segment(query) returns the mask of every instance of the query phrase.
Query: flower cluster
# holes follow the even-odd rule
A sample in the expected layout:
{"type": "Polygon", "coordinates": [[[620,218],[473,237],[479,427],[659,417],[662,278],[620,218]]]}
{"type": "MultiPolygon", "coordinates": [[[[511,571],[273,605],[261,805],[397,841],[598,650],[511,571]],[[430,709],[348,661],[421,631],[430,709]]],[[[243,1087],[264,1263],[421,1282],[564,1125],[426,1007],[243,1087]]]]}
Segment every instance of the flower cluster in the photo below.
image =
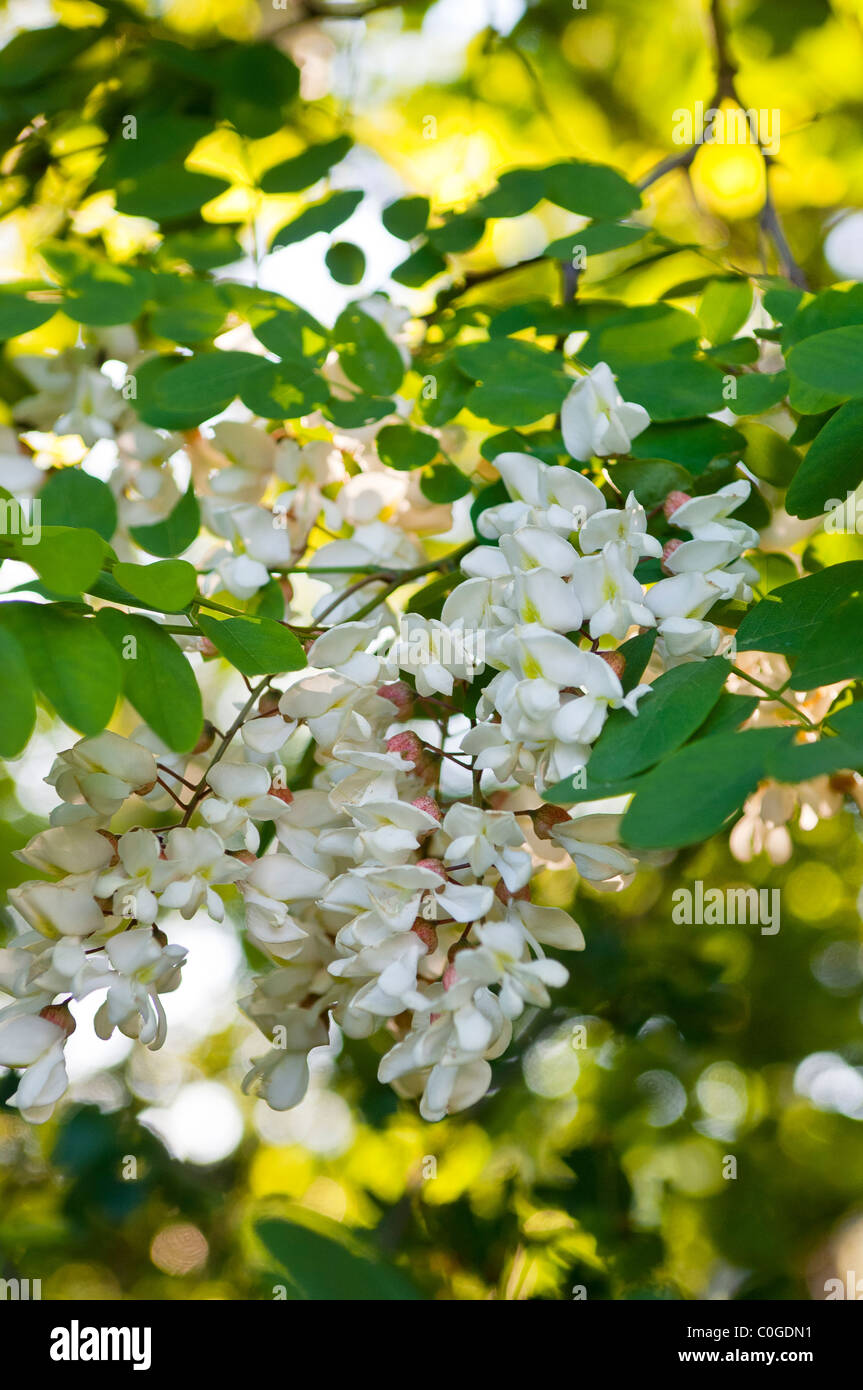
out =
{"type": "MultiPolygon", "coordinates": [[[[388,601],[400,580],[428,570],[419,535],[448,530],[452,509],[428,504],[409,475],[385,468],[374,453],[374,431],[300,441],[240,419],[180,438],[135,424],[88,363],[30,373],[39,393],[21,405],[25,419],[48,433],[30,438],[32,472],[55,459],[70,418],[86,446],[115,442],[114,488],[125,527],[162,519],[181,497],[182,458],[201,498],[209,541],[200,563],[212,589],[250,600],[307,554],[326,591],[309,601],[308,668],[262,680],[213,754],[209,737],[185,758],[168,752],[146,727],[128,739],[108,730],[59,755],[47,778],[60,798],[49,825],[19,856],[43,875],[10,893],[19,935],[0,955],[0,986],[14,1001],[0,1012],[0,1064],[22,1070],[13,1103],[35,1122],[47,1118],[67,1085],[62,1046],[75,1025],[69,1004],[104,990],[95,1030],[107,1038],[115,1028],[153,1048],[165,1041],[162,995],[178,986],[185,950],[169,943],[170,916],[240,910],[249,941],[273,963],[241,1005],[271,1045],[253,1064],[245,1083],[278,1110],[298,1104],[308,1086],[310,1050],[327,1043],[333,1023],[351,1038],[390,1035],[378,1074],[434,1121],[481,1098],[524,1010],[546,1007],[569,973],[553,952],[580,950],[583,934],[567,912],[535,902],[537,869],[569,863],[598,888],[619,889],[635,874],[636,856],[618,842],[619,809],[571,812],[542,800],[547,788],[585,768],[610,709],[637,711],[651,685],[630,679],[622,643],[641,630],[657,629],[653,671],[715,653],[722,635],[707,617],[717,599],[749,598],[754,572],[742,557],[757,533],[731,516],[750,491],[745,480],[697,498],[673,492],[664,502],[665,519],[682,535],[662,544],[633,493],[618,507],[578,468],[549,465],[528,454],[504,453],[494,463],[510,499],[479,513],[477,542],[462,547],[462,578],[447,595],[439,619],[397,613],[388,601]],[[288,791],[283,768],[300,763],[307,771],[288,791]],[[77,419],[89,390],[92,406],[86,431],[77,419]],[[337,534],[321,545],[309,541],[316,526],[337,534]],[[58,420],[60,386],[74,402],[58,420]]],[[[607,366],[575,381],[562,413],[563,438],[576,461],[622,453],[649,421],[641,407],[621,401],[607,366]]],[[[178,641],[204,652],[207,644],[179,631],[178,641]]]]}

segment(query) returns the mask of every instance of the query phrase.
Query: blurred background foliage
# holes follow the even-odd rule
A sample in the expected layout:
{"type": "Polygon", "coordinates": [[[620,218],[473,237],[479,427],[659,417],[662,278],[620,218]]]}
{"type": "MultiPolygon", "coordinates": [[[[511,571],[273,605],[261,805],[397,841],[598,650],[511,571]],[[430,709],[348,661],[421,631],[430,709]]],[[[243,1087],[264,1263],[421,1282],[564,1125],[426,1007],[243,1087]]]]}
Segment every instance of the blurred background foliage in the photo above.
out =
{"type": "MultiPolygon", "coordinates": [[[[742,867],[719,839],[642,872],[624,893],[602,896],[567,872],[542,877],[544,900],[572,909],[588,940],[567,988],[498,1065],[494,1092],[470,1113],[431,1127],[376,1082],[375,1042],[344,1044],[336,1079],[330,1052],[318,1054],[312,1093],[297,1111],[279,1117],[238,1091],[253,1039],[231,1005],[256,961],[242,959],[235,935],[214,929],[197,937],[198,988],[163,1054],[80,1058],[73,1103],[39,1129],[0,1107],[0,1277],[41,1279],[43,1298],[419,1297],[453,1299],[820,1298],[827,1280],[863,1268],[863,958],[858,900],[863,879],[860,815],[846,810],[806,831],[793,827],[791,859],[773,866],[764,854],[742,867]],[[699,877],[712,885],[782,888],[782,930],[675,925],[671,892],[699,877]]],[[[124,260],[153,235],[147,219],[117,212],[110,189],[95,187],[104,108],[127,102],[210,118],[226,96],[206,66],[228,40],[273,39],[301,66],[305,130],[260,125],[234,146],[215,135],[195,166],[232,183],[204,208],[210,223],[235,227],[251,186],[241,160],[265,167],[347,127],[363,151],[360,183],[382,202],[406,192],[427,195],[439,212],[471,203],[508,167],[568,156],[608,161],[635,180],[672,153],[673,111],[713,96],[716,63],[704,6],[693,0],[651,6],[630,0],[453,0],[373,7],[365,17],[321,22],[326,3],[255,4],[253,0],[162,0],[158,3],[14,0],[0,10],[2,36],[59,20],[73,36],[110,12],[137,37],[129,58],[121,40],[93,59],[106,65],[95,89],[86,72],[52,77],[47,105],[81,112],[3,168],[0,237],[6,280],[39,273],[38,244],[70,228],[124,260]],[[179,41],[203,61],[168,80],[155,44],[179,41]]],[[[771,170],[771,189],[796,257],[813,287],[861,276],[863,5],[860,0],[741,0],[726,7],[738,92],[749,107],[781,110],[782,150],[771,170]]],[[[627,250],[600,257],[597,277],[636,304],[714,268],[713,252],[746,269],[776,269],[758,226],[766,169],[755,149],[713,146],[650,190],[656,226],[696,249],[628,271],[627,250]]],[[[34,793],[38,757],[14,764],[0,789],[4,889],[27,875],[11,856],[44,822],[48,805],[34,793]]],[[[467,272],[529,257],[566,228],[549,209],[494,224],[462,261],[467,272]]],[[[552,291],[554,270],[544,265],[482,290],[493,305],[552,291]]],[[[41,764],[64,735],[40,714],[41,764]]],[[[56,315],[51,346],[74,342],[78,326],[56,315]]],[[[378,280],[389,249],[364,246],[378,280]]],[[[13,128],[18,112],[15,83],[0,121],[13,128]]],[[[44,349],[39,330],[18,339],[18,351],[44,349]]],[[[0,1098],[15,1085],[0,1075],[0,1098]]]]}

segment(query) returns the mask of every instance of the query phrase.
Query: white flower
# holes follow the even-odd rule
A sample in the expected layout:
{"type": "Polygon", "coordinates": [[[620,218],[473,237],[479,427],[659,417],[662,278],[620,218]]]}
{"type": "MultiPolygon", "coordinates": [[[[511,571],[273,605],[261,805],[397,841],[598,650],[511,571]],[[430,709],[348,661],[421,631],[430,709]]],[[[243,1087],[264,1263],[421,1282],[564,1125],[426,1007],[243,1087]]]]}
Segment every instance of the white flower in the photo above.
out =
{"type": "Polygon", "coordinates": [[[16,858],[33,867],[49,873],[64,874],[84,873],[106,868],[116,855],[109,838],[86,826],[69,825],[50,828],[35,836],[24,849],[16,852],[16,858]]]}
{"type": "Polygon", "coordinates": [[[573,570],[573,585],[589,621],[590,636],[595,639],[608,634],[622,641],[632,625],[653,626],[653,614],[645,605],[643,587],[631,572],[626,543],[619,541],[606,542],[600,553],[579,559],[573,570]]]}
{"type": "Polygon", "coordinates": [[[508,534],[525,525],[539,526],[565,536],[579,529],[587,517],[605,507],[605,500],[600,489],[574,469],[548,465],[528,454],[506,452],[497,456],[495,464],[513,501],[483,510],[478,519],[479,533],[490,540],[508,534]]]}
{"type": "Polygon", "coordinates": [[[724,486],[714,494],[693,497],[674,509],[670,519],[673,525],[686,529],[697,539],[735,538],[742,535],[755,537],[746,544],[757,544],[758,534],[743,522],[726,520],[749,496],[752,487],[747,480],[741,479],[724,486]]]}
{"type": "Polygon", "coordinates": [[[272,794],[270,773],[258,763],[231,763],[220,761],[209,770],[206,779],[216,795],[205,798],[200,805],[201,816],[226,844],[232,837],[239,836],[248,852],[256,852],[260,843],[260,835],[254,821],[277,820],[287,809],[285,802],[272,794]]]}
{"type": "Polygon", "coordinates": [[[638,867],[635,858],[618,844],[619,831],[621,816],[612,814],[588,813],[553,826],[550,831],[552,839],[564,847],[582,876],[593,882],[601,882],[621,876],[629,880],[638,867]]]}
{"type": "Polygon", "coordinates": [[[308,1055],[311,1049],[326,1044],[328,1040],[327,1029],[319,1018],[302,1009],[287,1009],[278,1021],[281,1032],[281,1046],[272,1048],[263,1058],[254,1059],[252,1068],[243,1081],[243,1090],[247,1092],[254,1088],[272,1109],[280,1111],[292,1108],[301,1101],[308,1087],[309,1071],[308,1055]]]}
{"type": "Polygon", "coordinates": [[[96,891],[100,898],[113,897],[114,914],[123,917],[131,917],[145,924],[153,924],[159,910],[157,896],[178,873],[178,867],[163,858],[159,838],[151,832],[143,829],[135,829],[121,836],[118,842],[119,863],[99,878],[96,891]]]}
{"type": "Polygon", "coordinates": [[[631,441],[649,425],[650,417],[641,405],[624,402],[608,365],[600,362],[588,373],[577,380],[569,391],[561,409],[561,426],[565,445],[570,454],[579,461],[587,461],[593,456],[603,457],[628,453],[631,441]]]}
{"type": "Polygon", "coordinates": [[[389,654],[389,659],[401,669],[413,675],[419,695],[425,697],[438,693],[448,696],[452,694],[455,679],[470,680],[484,667],[484,661],[479,659],[479,634],[465,631],[461,623],[449,626],[436,619],[427,619],[412,613],[402,617],[398,637],[389,654]]]}
{"type": "Polygon", "coordinates": [[[176,876],[162,893],[161,902],[164,907],[178,908],[185,919],[190,919],[200,907],[205,905],[211,917],[218,922],[224,919],[224,905],[211,885],[221,885],[233,882],[246,872],[245,866],[236,859],[225,854],[220,838],[211,829],[179,827],[169,831],[166,836],[166,860],[176,876]]]}
{"type": "Polygon", "coordinates": [[[108,988],[106,999],[97,1012],[94,1021],[95,1032],[103,1039],[109,1038],[115,1028],[155,1050],[163,1044],[166,1034],[166,1019],[158,994],[175,990],[179,983],[182,964],[187,954],[186,949],[177,945],[161,945],[148,926],[121,933],[107,941],[106,952],[117,974],[108,988]]]}
{"type": "Polygon", "coordinates": [[[612,508],[596,513],[586,521],[579,534],[579,544],[583,554],[587,555],[603,548],[609,541],[621,541],[634,556],[650,555],[658,558],[662,553],[662,546],[659,540],[646,532],[647,518],[643,507],[637,502],[634,493],[630,492],[624,508],[612,508]]]}
{"type": "Polygon", "coordinates": [[[63,935],[81,937],[88,936],[102,929],[105,923],[102,911],[94,896],[97,874],[90,874],[56,883],[40,881],[29,881],[9,890],[9,898],[13,906],[37,932],[50,939],[63,935]]]}
{"type": "Polygon", "coordinates": [[[132,793],[143,794],[153,789],[157,778],[156,760],[151,752],[133,740],[106,730],[96,736],[83,739],[59,755],[45,780],[56,789],[59,796],[67,803],[87,803],[98,816],[111,817],[132,793]]]}
{"type": "Polygon", "coordinates": [[[523,887],[529,879],[531,867],[530,855],[523,851],[524,836],[512,812],[488,810],[456,802],[447,812],[443,822],[443,830],[452,838],[444,854],[446,864],[467,862],[476,877],[481,879],[492,866],[497,869],[510,893],[523,887]]]}
{"type": "Polygon", "coordinates": [[[499,998],[501,1009],[507,1018],[514,1019],[520,1016],[525,1006],[548,1007],[551,1003],[546,986],[559,987],[567,982],[570,974],[561,963],[541,957],[537,959],[529,959],[525,932],[516,922],[487,922],[473,929],[480,946],[457,953],[455,962],[456,976],[479,985],[500,984],[499,998]]]}
{"type": "Polygon", "coordinates": [[[23,1118],[32,1123],[42,1123],[50,1118],[54,1105],[67,1089],[68,1081],[64,1058],[64,1047],[68,1031],[43,1017],[29,1015],[0,1022],[0,1065],[25,1069],[15,1092],[6,1102],[20,1109],[23,1118]]]}

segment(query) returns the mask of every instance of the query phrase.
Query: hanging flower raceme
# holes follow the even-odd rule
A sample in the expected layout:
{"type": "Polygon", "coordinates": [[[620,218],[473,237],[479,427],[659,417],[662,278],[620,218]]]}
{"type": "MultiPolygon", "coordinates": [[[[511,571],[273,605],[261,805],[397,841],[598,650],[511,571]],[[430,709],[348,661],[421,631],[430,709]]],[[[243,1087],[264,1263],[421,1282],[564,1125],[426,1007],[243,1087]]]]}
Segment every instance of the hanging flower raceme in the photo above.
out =
{"type": "MultiPolygon", "coordinates": [[[[229,733],[214,746],[212,732],[189,754],[170,753],[146,727],[129,738],[109,730],[80,740],[57,757],[47,779],[60,801],[20,858],[42,874],[9,894],[18,934],[0,955],[0,985],[12,1002],[0,1011],[0,1063],[21,1073],[12,1103],[35,1122],[46,1119],[67,1085],[63,1051],[78,1000],[99,993],[94,1029],[158,1048],[167,1034],[161,996],[179,987],[186,950],[170,940],[175,917],[241,918],[251,946],[271,962],[241,1006],[268,1041],[244,1083],[277,1110],[297,1105],[310,1082],[309,1053],[327,1044],[334,1026],[352,1038],[389,1037],[378,1074],[432,1121],[479,1100],[524,1011],[547,1008],[570,975],[564,956],[585,946],[571,914],[538,902],[536,880],[549,851],[596,887],[614,891],[632,880],[639,857],[620,843],[620,814],[569,811],[542,801],[547,788],[585,770],[611,711],[637,716],[651,683],[630,673],[621,645],[634,634],[657,629],[653,672],[714,653],[721,637],[708,615],[717,599],[748,599],[754,573],[741,557],[757,534],[731,515],[749,494],[745,480],[700,497],[671,494],[663,508],[664,543],[633,492],[611,506],[608,491],[580,470],[510,451],[494,460],[508,498],[477,513],[478,543],[460,548],[462,576],[448,586],[439,617],[393,608],[391,595],[439,565],[424,556],[423,508],[441,524],[440,511],[376,456],[374,428],[335,439],[274,437],[252,422],[228,420],[180,438],[137,425],[100,386],[91,405],[102,412],[82,436],[118,432],[118,486],[130,524],[162,519],[180,496],[173,463],[183,455],[218,546],[203,555],[204,589],[255,603],[275,585],[293,602],[288,573],[307,569],[312,581],[299,622],[309,665],[252,686],[229,733]],[[304,770],[288,790],[284,762],[304,770]]],[[[641,406],[622,401],[607,365],[576,379],[561,411],[564,443],[578,464],[624,452],[650,421],[641,406]]],[[[67,425],[93,386],[91,367],[57,363],[27,406],[31,418],[53,424],[61,390],[72,396],[67,425]]],[[[402,331],[376,298],[366,308],[387,333],[402,331]]],[[[176,637],[211,657],[217,648],[179,628],[176,637]]]]}

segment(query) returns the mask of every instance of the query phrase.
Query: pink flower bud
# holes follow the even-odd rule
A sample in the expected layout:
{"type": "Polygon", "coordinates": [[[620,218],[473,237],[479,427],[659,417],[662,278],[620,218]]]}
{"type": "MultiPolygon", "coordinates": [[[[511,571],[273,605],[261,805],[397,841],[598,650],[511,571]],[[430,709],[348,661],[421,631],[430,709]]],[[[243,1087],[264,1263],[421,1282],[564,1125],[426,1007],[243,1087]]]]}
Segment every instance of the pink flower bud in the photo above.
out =
{"type": "Polygon", "coordinates": [[[415,698],[413,690],[406,682],[400,680],[389,684],[385,684],[378,688],[377,695],[391,702],[395,708],[395,712],[398,717],[404,719],[410,717],[413,709],[415,698]]]}
{"type": "Polygon", "coordinates": [[[614,650],[609,651],[600,651],[596,653],[611,669],[617,677],[621,680],[625,671],[626,665],[626,659],[620,651],[614,650]]]}
{"type": "Polygon", "coordinates": [[[434,926],[420,918],[417,918],[411,930],[423,942],[426,947],[428,954],[432,954],[437,950],[438,944],[437,932],[434,926]]]}
{"type": "Polygon", "coordinates": [[[433,871],[446,881],[447,878],[447,870],[443,861],[438,858],[426,858],[417,862],[416,867],[433,871]]]}
{"type": "Polygon", "coordinates": [[[660,561],[660,566],[664,574],[668,575],[672,575],[673,571],[668,568],[667,562],[670,557],[683,543],[680,539],[672,539],[666,543],[663,549],[660,561]]]}
{"type": "Polygon", "coordinates": [[[555,826],[569,820],[568,812],[561,806],[545,803],[532,812],[534,832],[540,840],[551,840],[550,830],[555,826]]]}
{"type": "Polygon", "coordinates": [[[75,1030],[77,1025],[67,1003],[56,1005],[48,1005],[39,1011],[40,1017],[61,1028],[68,1038],[75,1030]]]}
{"type": "Polygon", "coordinates": [[[672,490],[667,496],[663,504],[663,511],[666,518],[670,520],[674,512],[687,501],[691,500],[691,496],[680,490],[672,490]]]}

